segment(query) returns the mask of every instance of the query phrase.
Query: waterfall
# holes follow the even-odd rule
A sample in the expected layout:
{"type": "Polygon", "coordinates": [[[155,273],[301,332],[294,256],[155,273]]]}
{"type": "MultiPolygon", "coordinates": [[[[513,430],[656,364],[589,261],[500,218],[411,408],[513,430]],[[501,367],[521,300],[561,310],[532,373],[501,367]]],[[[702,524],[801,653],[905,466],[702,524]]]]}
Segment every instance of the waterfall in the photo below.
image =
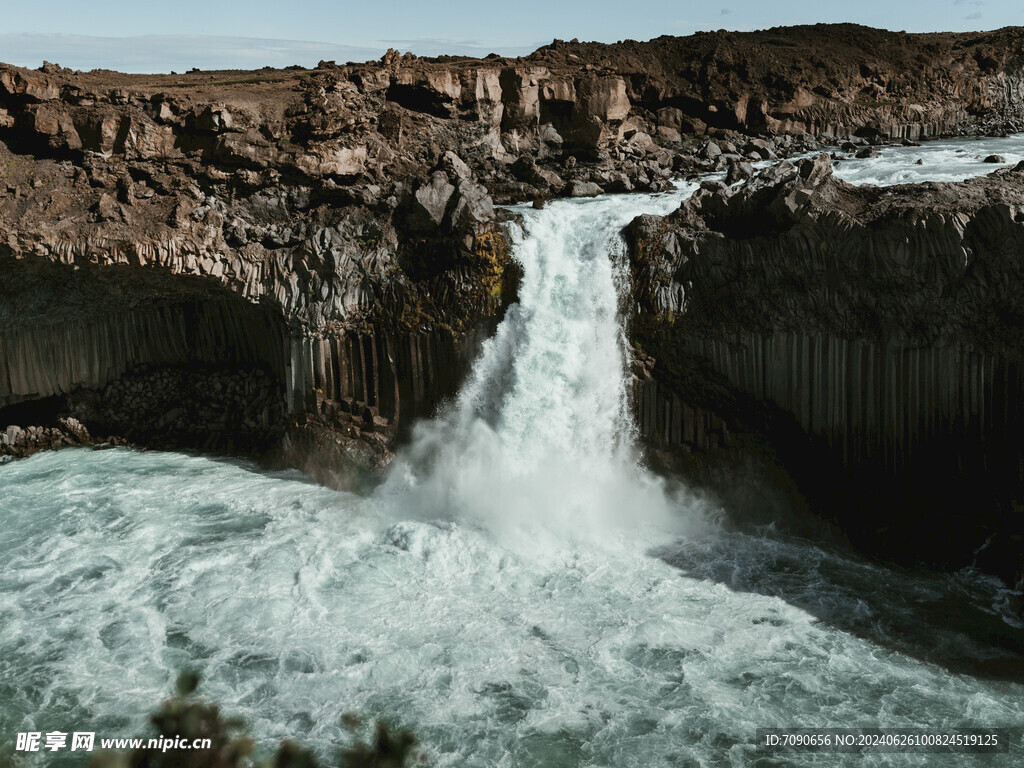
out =
{"type": "Polygon", "coordinates": [[[692,185],[668,195],[553,202],[541,210],[516,208],[521,224],[515,235],[515,256],[524,270],[519,303],[510,307],[494,337],[487,341],[458,397],[437,418],[418,424],[409,447],[400,455],[380,494],[403,515],[467,518],[506,533],[527,531],[531,543],[543,532],[558,539],[583,537],[605,539],[609,527],[679,526],[678,499],[671,498],[663,483],[640,467],[629,395],[629,359],[619,308],[629,278],[622,252],[621,229],[640,212],[669,213],[692,189],[692,185]]]}

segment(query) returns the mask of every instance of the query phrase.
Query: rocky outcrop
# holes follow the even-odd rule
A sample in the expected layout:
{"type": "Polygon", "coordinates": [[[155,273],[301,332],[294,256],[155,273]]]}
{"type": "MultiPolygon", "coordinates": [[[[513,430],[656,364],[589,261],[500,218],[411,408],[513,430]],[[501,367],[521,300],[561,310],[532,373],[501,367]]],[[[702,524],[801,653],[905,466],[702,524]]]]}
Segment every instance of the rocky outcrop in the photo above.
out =
{"type": "Polygon", "coordinates": [[[55,450],[63,447],[90,443],[92,438],[87,429],[73,417],[60,417],[56,426],[49,427],[31,426],[24,428],[10,424],[0,435],[0,462],[8,459],[5,457],[24,457],[32,455],[41,450],[55,450]]]}
{"type": "Polygon", "coordinates": [[[702,32],[686,38],[663,37],[647,42],[626,41],[613,45],[556,41],[528,58],[556,72],[579,62],[591,62],[624,78],[633,111],[656,115],[659,132],[703,133],[709,127],[753,133],[807,133],[821,137],[860,135],[915,140],[982,126],[1020,131],[1024,98],[1024,41],[1020,28],[1005,28],[994,32],[915,34],[878,30],[851,24],[775,28],[756,32],[702,32]]]}
{"type": "Polygon", "coordinates": [[[291,98],[274,91],[263,104],[205,103],[71,86],[69,73],[6,70],[6,129],[0,149],[9,193],[0,198],[0,271],[0,422],[52,428],[27,420],[34,403],[61,401],[61,408],[44,408],[51,422],[58,411],[70,413],[86,393],[102,398],[82,417],[98,435],[116,434],[139,444],[204,448],[239,453],[265,453],[299,418],[334,430],[354,457],[368,444],[379,455],[403,429],[402,419],[427,414],[438,400],[453,393],[474,346],[497,323],[516,290],[518,278],[507,235],[475,173],[452,151],[379,186],[364,147],[340,146],[329,126],[297,108],[292,130],[316,134],[300,152],[282,133],[291,98]],[[247,371],[263,371],[271,381],[261,412],[236,414],[223,380],[247,371]],[[139,370],[162,371],[138,402],[119,411],[118,391],[139,385],[139,370]],[[353,431],[338,413],[372,409],[371,423],[353,431]],[[176,372],[184,366],[199,378],[183,383],[176,372]],[[190,410],[209,400],[201,415],[190,410]]]}
{"type": "Polygon", "coordinates": [[[672,216],[638,218],[630,227],[634,300],[639,309],[631,328],[634,342],[651,356],[639,387],[641,426],[653,445],[686,461],[687,452],[710,450],[743,434],[769,445],[815,509],[827,510],[857,544],[890,557],[960,567],[974,561],[1014,582],[1024,570],[1019,550],[1024,530],[1017,512],[1024,497],[1024,414],[1019,405],[1023,394],[1024,296],[1017,288],[1024,277],[1024,170],[1003,171],[964,183],[882,188],[854,187],[833,177],[828,155],[772,167],[734,188],[709,181],[672,216]]]}

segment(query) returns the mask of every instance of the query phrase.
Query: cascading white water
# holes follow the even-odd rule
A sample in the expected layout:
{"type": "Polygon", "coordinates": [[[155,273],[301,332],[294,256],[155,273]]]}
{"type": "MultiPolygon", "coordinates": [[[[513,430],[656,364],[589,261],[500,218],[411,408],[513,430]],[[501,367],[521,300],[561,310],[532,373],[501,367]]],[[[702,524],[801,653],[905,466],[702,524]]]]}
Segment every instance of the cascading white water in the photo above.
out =
{"type": "Polygon", "coordinates": [[[472,520],[509,535],[525,535],[533,548],[545,536],[553,543],[587,536],[601,542],[616,529],[656,526],[665,530],[700,524],[699,515],[681,515],[678,502],[667,497],[663,483],[639,467],[628,387],[628,359],[619,308],[627,278],[620,230],[640,212],[670,212],[696,185],[690,185],[670,195],[555,202],[539,211],[524,207],[517,211],[523,220],[514,249],[523,271],[519,303],[511,307],[494,337],[486,344],[456,402],[439,418],[420,424],[379,496],[408,515],[472,520]]]}
{"type": "MultiPolygon", "coordinates": [[[[630,422],[614,253],[618,230],[638,212],[668,213],[688,190],[672,195],[557,202],[542,211],[522,210],[524,230],[516,249],[525,271],[521,300],[485,347],[462,393],[440,417],[421,426],[385,485],[371,499],[336,493],[293,473],[266,473],[245,462],[155,452],[66,450],[0,466],[0,762],[11,755],[16,731],[85,730],[109,737],[146,733],[146,716],[166,694],[179,668],[194,667],[202,676],[201,693],[246,720],[264,750],[283,738],[300,740],[327,757],[348,737],[338,718],[348,711],[389,718],[416,731],[437,766],[574,767],[755,765],[754,730],[766,726],[1015,726],[1024,721],[1024,695],[1014,629],[1003,615],[1019,596],[970,573],[951,578],[890,570],[807,542],[723,532],[707,524],[692,500],[671,494],[636,463],[630,422]],[[1009,635],[1007,644],[973,640],[946,617],[950,607],[1009,635]],[[987,677],[937,665],[936,660],[1003,672],[987,677]]],[[[921,756],[825,754],[763,764],[877,767],[925,764],[921,756]]],[[[1008,754],[986,756],[978,765],[1019,766],[1024,752],[1017,741],[1008,754]]],[[[66,753],[37,757],[30,765],[80,765],[66,753]]],[[[970,757],[930,755],[928,766],[961,766],[970,757]]]]}

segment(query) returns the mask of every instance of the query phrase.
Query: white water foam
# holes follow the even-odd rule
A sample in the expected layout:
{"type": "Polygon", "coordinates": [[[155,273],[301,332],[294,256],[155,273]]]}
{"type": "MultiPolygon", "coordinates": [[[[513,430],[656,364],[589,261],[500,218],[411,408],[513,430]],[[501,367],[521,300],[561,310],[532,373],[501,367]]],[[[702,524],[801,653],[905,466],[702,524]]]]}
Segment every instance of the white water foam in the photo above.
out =
{"type": "MultiPolygon", "coordinates": [[[[893,573],[803,544],[724,533],[665,545],[657,558],[631,547],[570,547],[539,557],[499,545],[490,530],[449,520],[395,522],[373,502],[314,486],[296,473],[257,473],[248,464],[172,454],[74,450],[33,457],[5,468],[0,597],[0,729],[7,739],[24,730],[94,730],[106,736],[144,734],[147,713],[168,693],[177,670],[188,665],[202,674],[202,692],[248,722],[264,749],[283,738],[299,739],[326,755],[348,738],[339,718],[348,711],[390,718],[416,731],[438,766],[742,766],[758,759],[750,741],[761,726],[1014,726],[1024,719],[1024,685],[955,674],[908,654],[872,629],[880,623],[899,630],[942,591],[942,582],[893,573]]],[[[804,756],[794,764],[839,766],[922,765],[922,758],[896,755],[804,756]]],[[[914,655],[930,656],[939,643],[957,642],[920,625],[914,655]]],[[[1017,747],[978,764],[1018,766],[1023,752],[1017,747]]],[[[963,757],[934,755],[927,765],[964,766],[963,757]]],[[[997,652],[963,642],[956,652],[984,657],[997,652]]]]}
{"type": "Polygon", "coordinates": [[[379,496],[404,517],[461,519],[483,524],[507,542],[516,537],[533,549],[543,540],[556,547],[587,538],[592,544],[620,539],[627,530],[634,541],[648,541],[637,529],[652,528],[693,533],[706,526],[695,499],[682,500],[682,488],[669,495],[664,482],[639,467],[628,387],[628,362],[619,310],[627,277],[620,230],[640,212],[671,212],[696,186],[690,185],[671,194],[550,203],[544,210],[517,209],[522,221],[514,252],[524,271],[519,303],[511,307],[494,337],[486,344],[456,402],[439,418],[418,425],[411,446],[403,452],[379,496]],[[691,507],[690,515],[680,514],[682,504],[691,507]]]}
{"type": "Polygon", "coordinates": [[[833,175],[858,185],[868,184],[880,186],[928,182],[956,182],[988,174],[1000,168],[1011,167],[1024,159],[1024,134],[1016,134],[1005,138],[991,137],[971,139],[940,140],[923,142],[920,147],[878,146],[879,157],[855,159],[852,154],[841,160],[833,175]],[[991,155],[1001,156],[1005,161],[997,164],[985,163],[984,159],[991,155]]]}

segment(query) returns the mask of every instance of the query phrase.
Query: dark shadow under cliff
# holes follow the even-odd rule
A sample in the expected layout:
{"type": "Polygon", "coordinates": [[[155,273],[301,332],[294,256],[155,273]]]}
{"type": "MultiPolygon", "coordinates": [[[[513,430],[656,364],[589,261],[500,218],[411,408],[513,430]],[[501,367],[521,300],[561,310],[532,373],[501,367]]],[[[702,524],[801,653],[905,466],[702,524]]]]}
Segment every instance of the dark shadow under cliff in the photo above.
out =
{"type": "Polygon", "coordinates": [[[1020,598],[971,572],[948,575],[924,570],[884,566],[864,561],[848,551],[774,535],[724,534],[709,540],[660,547],[654,554],[686,576],[723,584],[733,590],[780,598],[829,626],[864,639],[883,648],[945,668],[953,673],[1024,683],[1024,624],[1012,616],[1021,612],[1020,598]]]}

